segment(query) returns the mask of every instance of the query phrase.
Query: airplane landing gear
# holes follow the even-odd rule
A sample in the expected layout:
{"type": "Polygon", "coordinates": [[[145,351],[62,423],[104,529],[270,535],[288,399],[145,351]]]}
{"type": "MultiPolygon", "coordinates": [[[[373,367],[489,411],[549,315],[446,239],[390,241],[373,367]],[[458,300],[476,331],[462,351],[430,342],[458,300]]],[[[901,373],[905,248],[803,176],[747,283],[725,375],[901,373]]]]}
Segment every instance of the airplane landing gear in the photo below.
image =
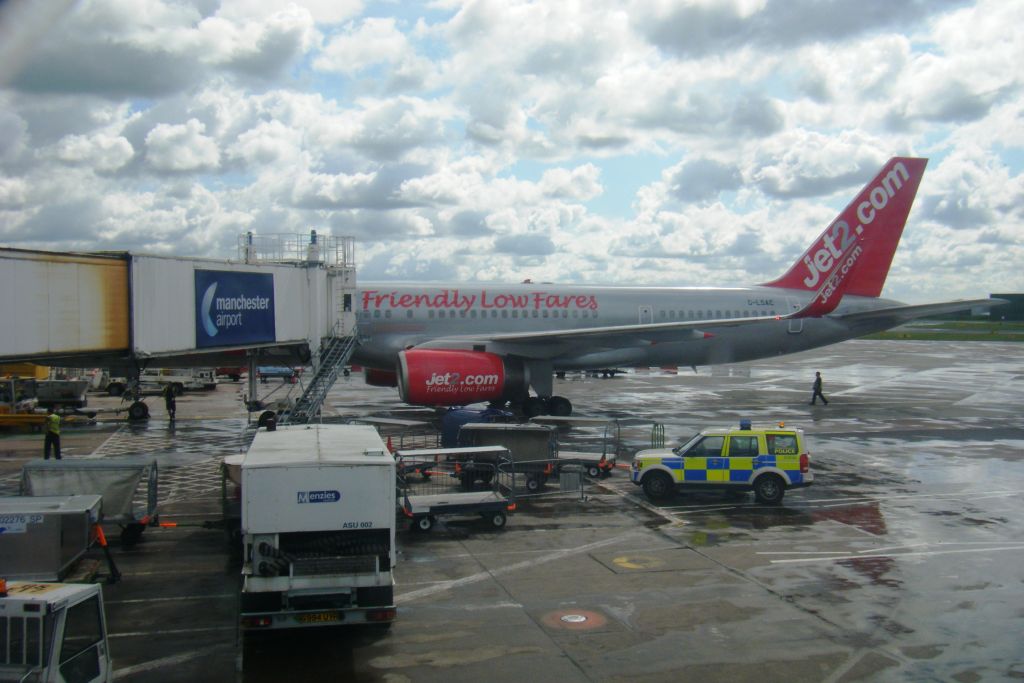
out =
{"type": "Polygon", "coordinates": [[[539,397],[527,397],[522,404],[522,412],[528,419],[539,415],[568,416],[572,414],[572,404],[567,398],[559,396],[553,396],[546,399],[539,397]]]}

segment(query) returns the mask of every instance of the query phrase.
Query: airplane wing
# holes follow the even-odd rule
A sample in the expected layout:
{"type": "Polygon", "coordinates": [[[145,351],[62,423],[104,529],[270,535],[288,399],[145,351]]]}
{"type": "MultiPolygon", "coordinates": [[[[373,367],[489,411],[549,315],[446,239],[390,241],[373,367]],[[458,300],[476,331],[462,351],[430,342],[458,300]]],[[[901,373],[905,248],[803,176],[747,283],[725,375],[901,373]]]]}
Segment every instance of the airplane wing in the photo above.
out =
{"type": "Polygon", "coordinates": [[[834,316],[838,320],[853,324],[864,322],[869,322],[873,324],[882,322],[888,323],[890,327],[905,323],[913,320],[930,316],[948,314],[976,308],[987,308],[1008,303],[1005,299],[989,298],[990,299],[961,300],[932,304],[900,306],[870,310],[834,316]]]}

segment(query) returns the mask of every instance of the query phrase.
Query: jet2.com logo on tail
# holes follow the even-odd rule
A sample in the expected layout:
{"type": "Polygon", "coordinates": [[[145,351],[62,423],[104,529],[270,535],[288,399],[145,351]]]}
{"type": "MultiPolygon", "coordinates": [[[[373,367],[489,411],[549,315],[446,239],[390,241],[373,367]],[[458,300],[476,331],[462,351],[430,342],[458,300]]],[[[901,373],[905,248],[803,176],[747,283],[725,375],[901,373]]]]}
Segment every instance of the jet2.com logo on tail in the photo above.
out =
{"type": "Polygon", "coordinates": [[[273,274],[240,272],[197,270],[194,272],[196,315],[196,348],[268,342],[276,341],[273,274]]]}

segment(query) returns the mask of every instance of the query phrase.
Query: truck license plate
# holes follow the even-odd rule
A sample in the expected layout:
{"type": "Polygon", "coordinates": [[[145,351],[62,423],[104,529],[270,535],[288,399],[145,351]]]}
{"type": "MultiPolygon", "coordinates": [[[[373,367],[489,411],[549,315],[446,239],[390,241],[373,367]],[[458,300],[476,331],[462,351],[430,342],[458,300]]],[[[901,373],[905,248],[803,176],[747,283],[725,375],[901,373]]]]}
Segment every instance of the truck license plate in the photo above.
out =
{"type": "Polygon", "coordinates": [[[319,612],[315,613],[309,613],[296,615],[296,619],[299,623],[308,624],[328,623],[342,620],[342,615],[338,612],[319,612]]]}

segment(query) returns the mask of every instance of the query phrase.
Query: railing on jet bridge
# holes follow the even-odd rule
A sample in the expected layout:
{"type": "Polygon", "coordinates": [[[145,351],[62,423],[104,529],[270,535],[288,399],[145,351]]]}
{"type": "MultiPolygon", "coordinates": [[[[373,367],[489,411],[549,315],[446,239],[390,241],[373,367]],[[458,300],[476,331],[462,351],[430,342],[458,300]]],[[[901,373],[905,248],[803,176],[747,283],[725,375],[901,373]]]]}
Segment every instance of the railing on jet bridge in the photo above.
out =
{"type": "Polygon", "coordinates": [[[271,234],[257,234],[250,232],[239,235],[238,242],[238,259],[246,263],[321,263],[329,267],[348,268],[355,268],[355,238],[350,236],[337,236],[322,234],[312,230],[310,234],[279,233],[271,234]]]}

